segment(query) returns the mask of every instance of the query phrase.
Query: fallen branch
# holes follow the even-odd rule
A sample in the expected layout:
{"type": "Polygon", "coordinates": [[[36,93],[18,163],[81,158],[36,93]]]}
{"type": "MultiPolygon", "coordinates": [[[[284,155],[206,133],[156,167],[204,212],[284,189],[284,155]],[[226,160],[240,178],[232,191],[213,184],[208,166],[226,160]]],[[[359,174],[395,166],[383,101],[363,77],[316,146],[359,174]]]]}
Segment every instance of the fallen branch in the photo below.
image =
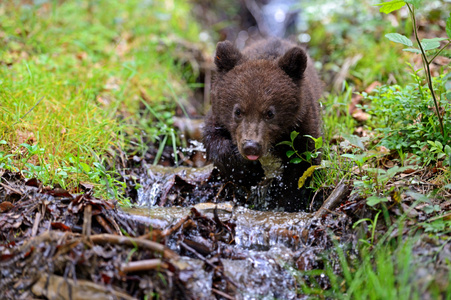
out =
{"type": "Polygon", "coordinates": [[[178,259],[179,255],[167,248],[163,245],[155,242],[143,239],[107,234],[99,234],[97,235],[92,235],[90,238],[92,243],[98,244],[102,244],[102,245],[110,243],[110,244],[125,245],[134,247],[138,247],[154,251],[163,254],[163,257],[173,259],[178,259]]]}
{"type": "Polygon", "coordinates": [[[103,227],[108,234],[114,234],[114,232],[112,228],[111,227],[101,215],[96,215],[95,218],[99,224],[103,227]]]}
{"type": "Polygon", "coordinates": [[[167,264],[161,261],[161,259],[150,259],[148,260],[133,261],[121,265],[121,271],[126,272],[132,272],[145,271],[163,268],[165,269],[169,267],[168,266],[167,264]]]}
{"type": "Polygon", "coordinates": [[[341,203],[341,202],[346,196],[349,190],[347,185],[343,182],[344,180],[342,179],[332,193],[325,201],[318,211],[314,214],[314,219],[320,218],[330,211],[331,211],[341,203]]]}

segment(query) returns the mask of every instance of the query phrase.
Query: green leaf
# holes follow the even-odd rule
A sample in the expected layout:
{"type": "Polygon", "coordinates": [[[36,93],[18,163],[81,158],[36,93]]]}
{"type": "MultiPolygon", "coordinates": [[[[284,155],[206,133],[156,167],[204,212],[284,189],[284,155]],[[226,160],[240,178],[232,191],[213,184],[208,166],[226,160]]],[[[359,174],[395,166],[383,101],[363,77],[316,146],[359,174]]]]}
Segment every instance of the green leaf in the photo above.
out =
{"type": "Polygon", "coordinates": [[[448,154],[449,155],[451,155],[451,147],[448,145],[447,144],[444,148],[444,152],[448,154]]]}
{"type": "Polygon", "coordinates": [[[428,214],[433,212],[437,212],[441,210],[440,207],[441,206],[435,205],[427,205],[422,208],[422,209],[424,212],[428,214]]]}
{"type": "Polygon", "coordinates": [[[388,39],[394,42],[403,44],[407,46],[412,47],[413,45],[412,41],[410,39],[403,35],[396,33],[390,33],[385,35],[388,39]]]}
{"type": "Polygon", "coordinates": [[[79,164],[86,173],[89,173],[91,170],[90,166],[83,162],[80,162],[79,164]]]}
{"type": "Polygon", "coordinates": [[[291,150],[288,150],[286,153],[286,154],[288,158],[292,156],[294,153],[295,155],[295,151],[291,150]]]}
{"type": "Polygon", "coordinates": [[[279,143],[275,146],[284,145],[292,146],[293,144],[293,143],[289,141],[283,141],[279,143]]]}
{"type": "Polygon", "coordinates": [[[382,197],[372,196],[367,198],[367,205],[372,206],[376,205],[383,202],[388,202],[388,199],[386,197],[382,197]]]}
{"type": "Polygon", "coordinates": [[[391,12],[399,9],[405,5],[405,2],[403,1],[395,0],[393,1],[392,1],[376,4],[376,6],[381,6],[380,11],[381,12],[387,14],[391,12]]]}
{"type": "Polygon", "coordinates": [[[421,202],[430,203],[430,201],[428,197],[422,194],[411,191],[407,191],[406,193],[407,195],[412,197],[415,200],[421,202]]]}
{"type": "Polygon", "coordinates": [[[300,133],[296,131],[293,131],[293,133],[292,131],[290,135],[291,141],[295,141],[294,140],[299,134],[300,133]]]}
{"type": "Polygon", "coordinates": [[[419,49],[411,48],[406,48],[404,49],[403,50],[403,51],[412,52],[412,53],[421,54],[421,51],[419,49]]]}
{"type": "Polygon", "coordinates": [[[451,38],[451,14],[450,12],[450,16],[446,21],[446,32],[449,38],[451,38]]]}
{"type": "Polygon", "coordinates": [[[318,139],[314,139],[315,143],[315,149],[318,149],[322,147],[323,143],[323,140],[321,135],[318,139]]]}
{"type": "Polygon", "coordinates": [[[364,145],[361,138],[355,135],[343,134],[342,133],[343,138],[344,138],[351,143],[351,144],[356,146],[363,150],[365,149],[364,145]]]}
{"type": "Polygon", "coordinates": [[[302,160],[302,159],[298,157],[296,157],[292,159],[291,158],[290,163],[292,163],[297,164],[303,161],[302,160]]]}
{"type": "Polygon", "coordinates": [[[22,146],[26,148],[29,152],[30,153],[31,153],[33,149],[32,146],[26,143],[23,143],[19,145],[22,146]]]}
{"type": "Polygon", "coordinates": [[[343,154],[340,156],[345,157],[355,160],[356,158],[357,157],[353,154],[343,154]]]}
{"type": "Polygon", "coordinates": [[[424,50],[426,51],[438,48],[439,46],[440,48],[440,41],[445,40],[447,39],[445,38],[434,38],[432,39],[423,39],[421,42],[421,44],[424,50]]]}

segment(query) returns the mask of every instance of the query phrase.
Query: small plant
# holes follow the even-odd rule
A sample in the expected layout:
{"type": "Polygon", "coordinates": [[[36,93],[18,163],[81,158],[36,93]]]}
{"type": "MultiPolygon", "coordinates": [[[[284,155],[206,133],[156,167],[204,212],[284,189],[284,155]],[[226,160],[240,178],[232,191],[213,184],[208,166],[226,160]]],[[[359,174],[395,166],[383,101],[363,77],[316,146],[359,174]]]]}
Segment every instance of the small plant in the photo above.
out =
{"type": "Polygon", "coordinates": [[[429,142],[427,143],[431,145],[430,150],[430,152],[435,155],[433,157],[437,160],[444,159],[443,165],[447,166],[451,166],[451,149],[450,145],[445,145],[444,147],[440,141],[427,141],[429,142]]]}
{"type": "Polygon", "coordinates": [[[291,158],[290,162],[296,164],[300,163],[304,161],[312,164],[312,160],[318,157],[322,153],[319,151],[323,144],[323,140],[321,135],[319,138],[315,138],[309,135],[304,135],[314,141],[315,148],[312,152],[308,151],[301,153],[295,148],[294,143],[295,139],[300,133],[296,131],[292,131],[290,135],[291,141],[285,141],[281,142],[276,145],[287,145],[292,148],[286,152],[287,158],[291,158]]]}
{"type": "MultiPolygon", "coordinates": [[[[427,88],[417,81],[418,77],[417,73],[412,73],[415,83],[410,83],[403,87],[397,85],[389,86],[382,86],[376,90],[375,95],[362,94],[371,101],[371,106],[364,106],[365,110],[372,116],[368,121],[368,125],[376,131],[380,133],[380,139],[379,144],[389,149],[394,149],[400,152],[405,160],[406,153],[413,153],[425,164],[430,164],[442,159],[446,159],[446,146],[449,142],[449,136],[451,133],[451,105],[445,104],[442,109],[445,138],[441,133],[438,124],[439,123],[437,114],[430,107],[434,105],[432,100],[426,93],[427,88]],[[424,151],[428,149],[432,151],[424,151]]],[[[443,96],[446,91],[444,81],[445,76],[440,76],[432,79],[441,89],[443,96]]]]}
{"type": "Polygon", "coordinates": [[[353,229],[357,227],[360,223],[365,222],[369,222],[368,228],[372,231],[371,232],[370,242],[366,241],[368,240],[361,239],[358,241],[360,241],[365,244],[365,245],[370,246],[374,244],[375,236],[375,230],[377,225],[378,219],[379,216],[382,211],[378,211],[373,220],[368,218],[361,219],[354,223],[353,225],[353,229]]]}
{"type": "MultiPolygon", "coordinates": [[[[291,141],[285,141],[281,142],[276,145],[287,145],[292,148],[286,152],[287,157],[290,158],[290,163],[297,164],[302,162],[306,162],[310,164],[313,164],[313,159],[317,158],[321,153],[319,150],[323,147],[323,140],[322,136],[315,138],[309,135],[304,135],[314,141],[315,148],[312,152],[308,151],[301,153],[295,148],[294,143],[295,139],[300,133],[296,131],[292,131],[290,135],[291,141]]],[[[313,172],[320,166],[314,165],[307,169],[298,180],[298,188],[302,188],[304,185],[308,177],[312,176],[313,172]]]]}

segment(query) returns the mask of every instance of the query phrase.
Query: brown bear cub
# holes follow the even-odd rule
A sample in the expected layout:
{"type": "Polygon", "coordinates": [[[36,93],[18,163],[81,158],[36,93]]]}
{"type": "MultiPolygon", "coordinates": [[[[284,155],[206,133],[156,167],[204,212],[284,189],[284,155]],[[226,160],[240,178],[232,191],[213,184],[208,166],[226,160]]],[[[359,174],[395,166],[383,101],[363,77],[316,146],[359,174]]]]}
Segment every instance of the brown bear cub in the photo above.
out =
{"type": "MultiPolygon", "coordinates": [[[[215,164],[224,180],[249,188],[256,185],[264,179],[273,178],[269,192],[270,201],[294,211],[305,206],[305,196],[297,188],[297,180],[310,165],[309,163],[291,164],[285,153],[291,148],[286,145],[276,145],[283,141],[290,141],[290,132],[298,130],[299,134],[295,141],[295,146],[299,153],[314,150],[314,143],[304,135],[321,136],[319,99],[321,95],[321,83],[310,59],[303,48],[289,41],[277,39],[270,39],[255,43],[241,52],[228,41],[218,43],[214,62],[217,68],[217,75],[212,84],[211,97],[212,107],[206,118],[204,132],[204,142],[207,152],[207,158],[215,164]]],[[[318,164],[321,159],[317,158],[313,163],[318,164]]]]}

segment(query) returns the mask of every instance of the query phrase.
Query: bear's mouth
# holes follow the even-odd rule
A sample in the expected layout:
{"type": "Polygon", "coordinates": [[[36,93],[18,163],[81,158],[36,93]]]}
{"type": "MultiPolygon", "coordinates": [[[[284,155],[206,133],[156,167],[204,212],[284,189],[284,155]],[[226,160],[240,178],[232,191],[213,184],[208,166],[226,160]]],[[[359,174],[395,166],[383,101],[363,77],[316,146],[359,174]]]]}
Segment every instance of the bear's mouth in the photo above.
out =
{"type": "Polygon", "coordinates": [[[248,155],[245,157],[249,160],[254,161],[259,159],[261,157],[257,155],[248,155]]]}

